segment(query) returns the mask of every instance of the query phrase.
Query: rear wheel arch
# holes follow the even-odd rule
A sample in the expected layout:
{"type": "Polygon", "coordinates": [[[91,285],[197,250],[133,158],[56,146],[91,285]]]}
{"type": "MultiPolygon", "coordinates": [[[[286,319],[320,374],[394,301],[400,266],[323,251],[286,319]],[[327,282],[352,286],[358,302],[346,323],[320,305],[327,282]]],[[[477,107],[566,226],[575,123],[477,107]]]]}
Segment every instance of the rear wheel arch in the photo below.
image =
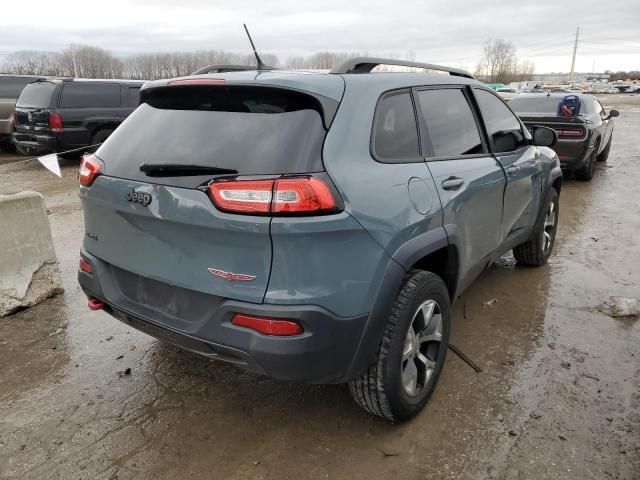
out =
{"type": "Polygon", "coordinates": [[[456,289],[458,280],[459,264],[459,259],[457,247],[452,244],[447,245],[447,246],[434,251],[424,256],[412,265],[409,270],[422,270],[431,272],[439,276],[444,282],[447,288],[451,301],[455,300],[456,289]]]}

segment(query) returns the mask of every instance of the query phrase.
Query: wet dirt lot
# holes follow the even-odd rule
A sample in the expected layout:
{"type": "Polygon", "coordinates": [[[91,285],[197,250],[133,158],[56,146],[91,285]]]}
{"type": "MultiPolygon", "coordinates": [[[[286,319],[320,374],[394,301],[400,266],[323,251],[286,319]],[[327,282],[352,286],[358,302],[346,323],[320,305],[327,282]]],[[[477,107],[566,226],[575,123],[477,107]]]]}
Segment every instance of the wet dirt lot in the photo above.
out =
{"type": "Polygon", "coordinates": [[[603,103],[621,110],[608,165],[600,164],[591,184],[566,180],[561,196],[561,216],[555,252],[546,268],[514,268],[508,260],[484,273],[455,305],[452,341],[484,369],[478,374],[450,352],[438,388],[424,411],[410,423],[394,425],[368,415],[356,407],[344,386],[297,385],[263,378],[174,349],[122,324],[102,312],[90,312],[75,279],[84,224],[75,190],[76,165],[64,165],[62,181],[32,162],[0,154],[0,194],[32,189],[44,194],[67,293],[0,321],[0,479],[107,479],[196,478],[219,479],[432,479],[640,479],[640,322],[632,319],[613,319],[596,310],[611,294],[640,299],[640,96],[603,96],[603,103]]]}

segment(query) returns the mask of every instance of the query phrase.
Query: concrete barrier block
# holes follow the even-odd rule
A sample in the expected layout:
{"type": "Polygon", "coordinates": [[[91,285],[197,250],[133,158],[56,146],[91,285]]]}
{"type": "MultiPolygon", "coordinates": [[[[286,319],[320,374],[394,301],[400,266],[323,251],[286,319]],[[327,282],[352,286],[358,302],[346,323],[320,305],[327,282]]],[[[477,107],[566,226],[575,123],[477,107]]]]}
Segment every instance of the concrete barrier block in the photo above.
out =
{"type": "Polygon", "coordinates": [[[0,317],[8,315],[19,309],[35,305],[45,299],[63,292],[61,276],[58,267],[53,241],[42,195],[36,192],[27,191],[11,195],[0,195],[0,317]]]}

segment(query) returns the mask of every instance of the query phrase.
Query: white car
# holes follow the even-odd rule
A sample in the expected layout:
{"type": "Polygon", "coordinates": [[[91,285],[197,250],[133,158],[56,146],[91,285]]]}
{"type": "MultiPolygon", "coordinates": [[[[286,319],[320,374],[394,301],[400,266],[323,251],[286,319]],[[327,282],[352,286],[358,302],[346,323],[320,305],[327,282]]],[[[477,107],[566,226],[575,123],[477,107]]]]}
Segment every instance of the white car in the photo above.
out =
{"type": "Polygon", "coordinates": [[[519,90],[509,87],[501,87],[496,90],[497,93],[506,101],[508,101],[512,99],[520,93],[519,90]]]}

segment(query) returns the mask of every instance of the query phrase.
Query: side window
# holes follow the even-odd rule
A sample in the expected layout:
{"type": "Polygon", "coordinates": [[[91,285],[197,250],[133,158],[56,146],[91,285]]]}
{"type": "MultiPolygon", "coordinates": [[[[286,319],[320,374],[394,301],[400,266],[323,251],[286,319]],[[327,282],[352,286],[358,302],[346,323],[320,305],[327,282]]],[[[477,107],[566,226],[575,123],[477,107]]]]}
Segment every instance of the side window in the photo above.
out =
{"type": "Polygon", "coordinates": [[[519,149],[527,143],[520,124],[517,118],[502,101],[489,92],[479,89],[475,89],[475,93],[488,133],[492,137],[495,152],[500,153],[513,151],[519,149]]]}
{"type": "Polygon", "coordinates": [[[434,155],[441,156],[462,155],[483,153],[484,149],[473,112],[462,90],[458,89],[431,89],[418,92],[419,103],[426,123],[434,155]]]}
{"type": "Polygon", "coordinates": [[[120,106],[120,85],[116,84],[104,84],[89,82],[84,83],[74,82],[69,82],[64,84],[60,101],[60,108],[107,108],[120,106]]]}
{"type": "Polygon", "coordinates": [[[395,163],[401,163],[405,161],[412,161],[419,158],[419,150],[418,129],[412,100],[409,92],[387,95],[378,103],[374,123],[374,152],[380,160],[395,163]]]}
{"type": "Polygon", "coordinates": [[[600,115],[601,118],[605,118],[606,116],[606,112],[599,101],[595,99],[594,103],[595,109],[597,114],[600,115]]]}

